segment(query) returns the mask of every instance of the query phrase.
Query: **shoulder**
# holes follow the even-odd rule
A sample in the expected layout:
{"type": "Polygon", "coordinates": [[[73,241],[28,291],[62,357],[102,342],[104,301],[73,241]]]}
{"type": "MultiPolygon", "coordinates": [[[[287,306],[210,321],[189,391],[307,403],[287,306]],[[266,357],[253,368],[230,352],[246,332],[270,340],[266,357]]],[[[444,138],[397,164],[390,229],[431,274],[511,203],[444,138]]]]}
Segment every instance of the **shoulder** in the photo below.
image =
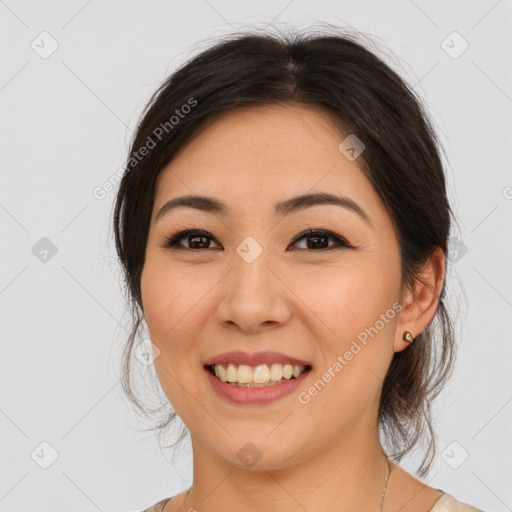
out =
{"type": "Polygon", "coordinates": [[[485,512],[480,509],[458,500],[453,496],[445,492],[441,496],[436,502],[433,507],[429,512],[485,512]]]}
{"type": "Polygon", "coordinates": [[[172,498],[166,498],[156,503],[143,511],[141,512],[162,512],[165,506],[172,498]]]}

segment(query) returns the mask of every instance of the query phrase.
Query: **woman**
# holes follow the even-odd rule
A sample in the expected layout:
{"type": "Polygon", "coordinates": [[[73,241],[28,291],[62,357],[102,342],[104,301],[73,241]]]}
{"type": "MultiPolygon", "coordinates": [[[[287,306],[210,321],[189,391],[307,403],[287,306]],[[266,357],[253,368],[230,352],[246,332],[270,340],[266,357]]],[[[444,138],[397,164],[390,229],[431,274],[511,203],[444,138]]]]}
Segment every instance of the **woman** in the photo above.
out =
{"type": "Polygon", "coordinates": [[[141,323],[147,324],[158,380],[174,411],[157,426],[168,426],[179,416],[190,432],[194,465],[192,486],[181,494],[158,502],[146,511],[338,511],[432,512],[478,510],[440,489],[430,487],[401,468],[397,462],[422,440],[429,446],[419,471],[420,478],[428,473],[436,453],[430,405],[452,371],[455,353],[452,325],[444,303],[447,245],[451,219],[437,137],[419,100],[396,73],[352,35],[332,29],[324,33],[281,35],[259,32],[229,35],[174,72],[152,97],[137,129],[115,205],[114,222],[116,245],[133,307],[134,325],[125,353],[123,386],[138,407],[147,410],[132,392],[130,381],[132,353],[141,323]]]}

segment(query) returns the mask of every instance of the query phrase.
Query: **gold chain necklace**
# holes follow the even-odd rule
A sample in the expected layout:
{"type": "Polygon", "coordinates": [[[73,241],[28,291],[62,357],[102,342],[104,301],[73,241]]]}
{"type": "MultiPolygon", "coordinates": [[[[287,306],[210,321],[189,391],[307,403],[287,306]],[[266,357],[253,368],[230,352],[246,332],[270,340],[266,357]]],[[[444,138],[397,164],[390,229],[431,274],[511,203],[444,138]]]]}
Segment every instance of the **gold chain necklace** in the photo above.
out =
{"type": "Polygon", "coordinates": [[[387,468],[386,473],[384,490],[383,490],[381,499],[380,512],[384,511],[383,510],[383,507],[384,499],[387,488],[389,478],[391,470],[390,465],[389,459],[390,458],[386,457],[387,468]]]}

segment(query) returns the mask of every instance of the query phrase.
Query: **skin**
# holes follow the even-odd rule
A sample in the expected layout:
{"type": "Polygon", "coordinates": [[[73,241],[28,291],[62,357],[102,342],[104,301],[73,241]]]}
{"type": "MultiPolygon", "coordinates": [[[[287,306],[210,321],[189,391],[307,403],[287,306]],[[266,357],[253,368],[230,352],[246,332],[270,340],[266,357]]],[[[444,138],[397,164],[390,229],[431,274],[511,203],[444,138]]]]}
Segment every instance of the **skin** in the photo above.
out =
{"type": "MultiPolygon", "coordinates": [[[[405,328],[416,335],[426,328],[435,313],[444,276],[445,255],[436,249],[413,288],[406,288],[401,279],[399,249],[392,222],[380,199],[357,164],[347,158],[337,147],[346,136],[327,111],[311,106],[283,105],[247,108],[215,119],[185,146],[158,177],[141,284],[144,314],[151,339],[160,352],[154,363],[164,392],[191,434],[193,453],[193,485],[168,503],[164,511],[230,511],[279,512],[379,511],[387,464],[378,436],[378,406],[384,378],[394,353],[410,346],[401,338],[405,328]],[[203,361],[223,352],[237,349],[249,351],[274,350],[312,362],[313,369],[297,391],[266,405],[236,405],[218,396],[204,374],[203,361]],[[296,394],[309,388],[351,345],[352,341],[398,301],[402,309],[388,322],[306,406],[298,402],[296,394]],[[358,203],[371,220],[369,224],[351,210],[334,205],[318,205],[282,216],[274,214],[274,203],[309,192],[324,192],[347,196],[358,203]],[[184,207],[156,220],[156,212],[170,199],[191,193],[219,197],[232,210],[227,216],[184,207]],[[186,235],[180,243],[182,250],[162,247],[163,241],[183,229],[202,229],[210,234],[202,249],[193,250],[186,235]],[[319,239],[322,248],[307,248],[308,237],[292,242],[308,228],[327,230],[347,240],[352,247],[337,246],[335,238],[319,239]],[[248,235],[256,239],[264,251],[249,265],[235,250],[248,235]],[[249,469],[236,457],[239,450],[249,441],[262,453],[259,462],[249,469]]],[[[427,512],[442,494],[393,464],[384,503],[385,512],[427,512]]]]}

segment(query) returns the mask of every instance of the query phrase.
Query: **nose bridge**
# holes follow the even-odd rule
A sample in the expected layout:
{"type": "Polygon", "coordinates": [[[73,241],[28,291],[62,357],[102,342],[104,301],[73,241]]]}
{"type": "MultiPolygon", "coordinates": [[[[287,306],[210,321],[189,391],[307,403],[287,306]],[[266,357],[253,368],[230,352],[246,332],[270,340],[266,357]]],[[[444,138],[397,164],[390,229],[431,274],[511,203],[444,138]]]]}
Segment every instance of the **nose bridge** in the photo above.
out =
{"type": "Polygon", "coordinates": [[[233,265],[231,274],[226,282],[227,287],[220,302],[218,312],[219,321],[231,324],[236,323],[242,330],[256,331],[261,324],[268,323],[282,323],[288,315],[282,287],[272,272],[268,267],[272,268],[270,253],[253,237],[249,236],[236,247],[236,252],[233,256],[233,265]]]}
{"type": "Polygon", "coordinates": [[[259,259],[262,260],[261,256],[265,253],[265,258],[269,252],[264,250],[263,246],[259,243],[257,239],[252,236],[247,236],[236,248],[236,252],[240,259],[248,265],[251,265],[259,259]]]}
{"type": "Polygon", "coordinates": [[[236,253],[234,256],[234,285],[236,290],[243,293],[245,288],[252,293],[261,288],[270,293],[268,281],[272,274],[267,267],[269,263],[269,251],[265,249],[253,236],[247,236],[236,248],[236,253]]]}

